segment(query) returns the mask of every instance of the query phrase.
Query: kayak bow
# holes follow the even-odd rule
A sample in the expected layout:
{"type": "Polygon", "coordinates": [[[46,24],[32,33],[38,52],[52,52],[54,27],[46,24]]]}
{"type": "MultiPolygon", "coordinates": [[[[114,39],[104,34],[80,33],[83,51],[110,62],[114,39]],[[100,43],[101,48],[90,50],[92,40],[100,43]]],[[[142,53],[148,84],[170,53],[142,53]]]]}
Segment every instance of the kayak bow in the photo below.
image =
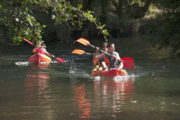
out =
{"type": "Polygon", "coordinates": [[[33,55],[28,59],[28,62],[33,63],[39,65],[43,63],[47,63],[46,64],[51,62],[51,58],[47,56],[40,53],[37,53],[33,55]]]}
{"type": "Polygon", "coordinates": [[[91,73],[92,76],[98,76],[109,77],[122,76],[127,76],[128,74],[126,70],[122,69],[117,69],[105,70],[101,70],[93,69],[91,73]]]}

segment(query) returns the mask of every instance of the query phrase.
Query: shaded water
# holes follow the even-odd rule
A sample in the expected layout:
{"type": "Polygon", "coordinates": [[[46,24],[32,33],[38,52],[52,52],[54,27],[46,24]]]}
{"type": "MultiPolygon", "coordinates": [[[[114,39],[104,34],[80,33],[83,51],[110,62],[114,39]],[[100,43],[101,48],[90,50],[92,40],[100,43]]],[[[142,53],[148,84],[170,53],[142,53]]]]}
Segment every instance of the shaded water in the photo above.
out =
{"type": "Polygon", "coordinates": [[[3,120],[77,120],[81,119],[88,120],[133,120],[180,120],[180,86],[179,88],[180,80],[180,64],[178,59],[150,59],[152,60],[144,59],[136,59],[136,69],[128,72],[130,76],[126,77],[107,78],[93,77],[89,74],[92,68],[89,56],[77,56],[65,55],[59,56],[66,59],[68,62],[64,64],[55,62],[47,66],[43,66],[39,67],[30,65],[27,63],[27,59],[31,54],[25,52],[18,55],[6,55],[0,56],[0,119],[3,120]]]}

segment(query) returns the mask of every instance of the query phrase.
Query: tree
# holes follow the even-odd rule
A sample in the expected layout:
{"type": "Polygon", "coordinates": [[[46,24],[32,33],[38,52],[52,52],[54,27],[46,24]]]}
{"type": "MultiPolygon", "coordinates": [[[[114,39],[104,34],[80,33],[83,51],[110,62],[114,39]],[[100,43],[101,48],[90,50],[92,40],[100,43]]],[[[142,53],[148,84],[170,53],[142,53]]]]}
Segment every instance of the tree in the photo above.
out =
{"type": "Polygon", "coordinates": [[[152,36],[154,37],[151,39],[152,44],[159,49],[166,48],[171,48],[172,50],[172,54],[178,54],[176,53],[180,52],[180,22],[179,24],[180,18],[180,1],[178,0],[165,0],[167,1],[161,0],[157,0],[153,2],[153,5],[157,7],[160,11],[156,16],[148,20],[148,27],[145,29],[147,30],[146,32],[152,36]]]}
{"type": "Polygon", "coordinates": [[[42,40],[43,29],[47,26],[45,25],[44,25],[36,18],[35,14],[38,10],[49,15],[54,22],[56,24],[67,23],[75,26],[76,25],[80,28],[81,28],[84,22],[88,21],[95,24],[97,29],[103,34],[105,40],[106,38],[107,40],[108,32],[106,28],[105,30],[105,25],[101,25],[101,23],[97,23],[92,11],[86,10],[88,11],[83,11],[82,9],[82,5],[78,3],[77,7],[73,7],[71,3],[66,1],[67,0],[7,0],[1,0],[0,3],[0,13],[1,17],[0,20],[0,24],[4,25],[4,26],[9,37],[9,38],[13,44],[18,44],[24,39],[22,38],[26,38],[34,42],[38,42],[38,40],[42,40]]]}

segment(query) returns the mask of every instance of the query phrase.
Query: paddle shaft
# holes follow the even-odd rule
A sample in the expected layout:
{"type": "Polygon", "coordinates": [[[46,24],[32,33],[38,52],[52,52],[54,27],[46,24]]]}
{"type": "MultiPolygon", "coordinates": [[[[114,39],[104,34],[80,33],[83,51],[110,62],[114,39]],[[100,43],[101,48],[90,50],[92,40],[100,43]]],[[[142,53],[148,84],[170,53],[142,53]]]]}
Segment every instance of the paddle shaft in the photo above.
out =
{"type": "MultiPolygon", "coordinates": [[[[107,52],[104,51],[100,49],[99,51],[106,54],[106,55],[111,56],[113,55],[111,55],[107,52]]],[[[89,46],[96,49],[96,46],[95,46],[91,44],[89,46]]],[[[115,57],[115,56],[114,55],[114,57],[115,57]]]]}
{"type": "Polygon", "coordinates": [[[24,37],[24,41],[28,42],[29,44],[35,46],[35,44],[25,38],[24,37]]]}

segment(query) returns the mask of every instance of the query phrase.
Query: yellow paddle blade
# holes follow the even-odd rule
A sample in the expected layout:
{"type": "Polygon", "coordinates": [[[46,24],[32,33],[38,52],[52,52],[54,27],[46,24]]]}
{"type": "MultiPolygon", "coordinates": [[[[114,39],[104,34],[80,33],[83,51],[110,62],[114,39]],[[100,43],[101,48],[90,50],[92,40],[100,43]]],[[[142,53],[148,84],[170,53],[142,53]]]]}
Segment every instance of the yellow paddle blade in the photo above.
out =
{"type": "Polygon", "coordinates": [[[84,38],[80,38],[76,40],[78,42],[86,46],[89,46],[90,44],[90,42],[84,38]]]}
{"type": "Polygon", "coordinates": [[[82,50],[78,49],[76,49],[72,51],[73,54],[77,54],[81,55],[86,54],[86,52],[82,50]]]}

